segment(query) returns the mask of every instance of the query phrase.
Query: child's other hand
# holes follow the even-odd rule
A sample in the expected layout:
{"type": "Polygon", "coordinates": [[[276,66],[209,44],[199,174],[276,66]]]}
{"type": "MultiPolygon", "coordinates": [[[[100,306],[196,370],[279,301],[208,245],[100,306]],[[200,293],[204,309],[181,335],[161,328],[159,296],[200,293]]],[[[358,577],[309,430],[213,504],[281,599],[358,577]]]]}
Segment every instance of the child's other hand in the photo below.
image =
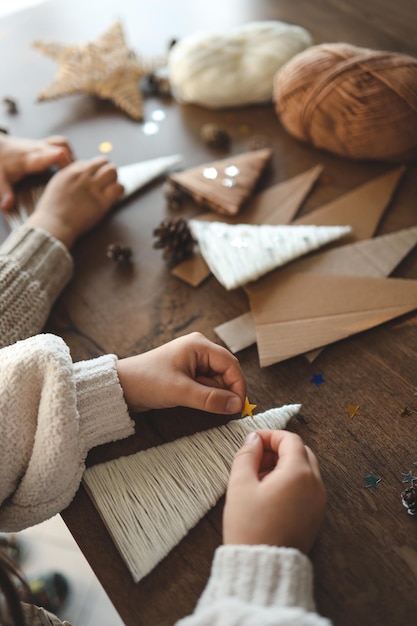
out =
{"type": "Polygon", "coordinates": [[[96,225],[123,194],[124,188],[117,181],[117,168],[104,157],[96,157],[87,161],[76,161],[54,175],[47,185],[35,210],[25,223],[29,226],[43,228],[70,248],[78,237],[96,225]]]}
{"type": "Polygon", "coordinates": [[[0,208],[5,211],[9,210],[14,206],[15,198],[12,186],[27,175],[39,173],[53,166],[62,168],[73,161],[72,151],[66,138],[61,136],[52,136],[43,140],[36,140],[16,138],[0,134],[0,208]]]}
{"type": "Polygon", "coordinates": [[[130,408],[136,411],[179,406],[189,407],[220,414],[232,414],[241,411],[246,393],[246,383],[238,360],[226,349],[210,341],[200,333],[195,332],[176,339],[160,347],[140,355],[119,360],[118,367],[119,380],[124,391],[126,401],[130,408]]]}
{"type": "Polygon", "coordinates": [[[326,496],[325,488],[321,478],[318,461],[312,451],[306,446],[298,435],[285,431],[259,431],[251,433],[235,457],[232,467],[226,497],[223,521],[223,538],[225,544],[260,544],[296,548],[307,554],[311,548],[322,524],[325,510],[326,496]]]}

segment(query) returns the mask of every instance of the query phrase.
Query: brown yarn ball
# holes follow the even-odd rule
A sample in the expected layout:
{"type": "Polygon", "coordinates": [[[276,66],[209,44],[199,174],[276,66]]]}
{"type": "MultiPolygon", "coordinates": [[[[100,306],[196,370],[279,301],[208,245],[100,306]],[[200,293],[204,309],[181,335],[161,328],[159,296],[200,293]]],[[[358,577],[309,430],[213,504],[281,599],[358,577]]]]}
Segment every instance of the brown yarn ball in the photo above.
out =
{"type": "Polygon", "coordinates": [[[276,112],[285,129],[296,138],[345,157],[394,161],[412,161],[417,159],[417,59],[403,54],[371,50],[343,43],[312,46],[293,57],[274,76],[274,100],[276,112]]]}

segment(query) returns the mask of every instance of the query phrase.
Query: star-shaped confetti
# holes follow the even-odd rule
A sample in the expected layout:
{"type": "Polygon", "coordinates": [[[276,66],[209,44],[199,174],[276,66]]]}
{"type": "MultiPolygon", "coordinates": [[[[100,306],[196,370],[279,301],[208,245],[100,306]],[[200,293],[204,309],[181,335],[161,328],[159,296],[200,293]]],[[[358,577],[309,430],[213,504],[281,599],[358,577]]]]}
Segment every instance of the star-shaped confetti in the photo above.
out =
{"type": "Polygon", "coordinates": [[[143,117],[143,99],[139,87],[139,80],[154,68],[145,68],[143,63],[138,59],[132,50],[128,48],[120,22],[116,22],[105,32],[95,40],[81,45],[67,45],[37,41],[33,42],[32,46],[59,63],[58,73],[54,81],[37,96],[39,101],[49,100],[77,93],[87,93],[103,99],[109,99],[119,108],[135,120],[141,121],[143,117]]]}
{"type": "Polygon", "coordinates": [[[416,480],[417,480],[417,477],[415,477],[413,476],[412,471],[410,471],[406,473],[402,473],[403,478],[402,482],[410,484],[412,487],[413,485],[413,481],[416,480]]]}
{"type": "Polygon", "coordinates": [[[360,405],[350,405],[350,404],[345,408],[345,412],[350,416],[348,417],[352,418],[357,415],[360,415],[360,410],[359,412],[360,405]]]}
{"type": "Polygon", "coordinates": [[[253,419],[253,410],[255,409],[257,405],[251,404],[250,403],[248,398],[246,395],[244,406],[242,410],[241,417],[249,416],[253,419]]]}
{"type": "Polygon", "coordinates": [[[319,387],[321,384],[325,382],[324,378],[322,374],[313,374],[312,379],[311,377],[310,382],[314,383],[315,385],[319,387]]]}
{"type": "Polygon", "coordinates": [[[379,483],[380,483],[382,479],[377,477],[372,471],[371,473],[366,476],[364,476],[366,489],[367,488],[371,487],[376,488],[379,483]]]}

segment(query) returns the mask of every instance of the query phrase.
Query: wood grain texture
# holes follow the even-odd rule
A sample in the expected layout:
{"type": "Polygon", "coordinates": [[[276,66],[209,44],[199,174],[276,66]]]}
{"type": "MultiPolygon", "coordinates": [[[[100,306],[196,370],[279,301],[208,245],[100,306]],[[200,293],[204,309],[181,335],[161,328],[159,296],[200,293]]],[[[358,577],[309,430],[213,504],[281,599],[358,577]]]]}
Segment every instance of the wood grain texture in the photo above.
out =
{"type": "MultiPolygon", "coordinates": [[[[338,626],[377,624],[381,626],[407,626],[414,623],[417,610],[417,519],[408,515],[401,503],[402,475],[412,469],[417,457],[415,442],[417,423],[417,317],[412,314],[328,347],[312,365],[302,356],[261,370],[254,345],[238,355],[249,385],[249,395],[260,411],[285,403],[302,402],[301,416],[292,420],[289,429],[300,434],[318,455],[328,492],[328,512],[323,530],[312,553],[318,609],[338,626]],[[382,480],[376,489],[366,488],[364,477],[372,471],[382,480]],[[350,404],[360,405],[360,414],[350,419],[344,409],[350,404]],[[319,387],[310,382],[313,373],[321,373],[326,381],[319,387]],[[405,406],[412,412],[403,416],[405,406]]],[[[186,168],[224,156],[204,145],[199,136],[204,123],[218,123],[232,135],[231,155],[246,151],[252,134],[267,135],[274,153],[271,164],[259,182],[259,190],[285,180],[321,163],[325,172],[300,210],[302,215],[392,168],[388,163],[347,161],[293,140],[281,127],[271,106],[217,111],[146,98],[145,117],[162,107],[167,115],[156,135],[147,138],[140,127],[108,104],[84,95],[41,104],[35,102],[37,93],[53,78],[56,67],[29,47],[33,39],[52,39],[70,43],[95,39],[115,18],[113,0],[56,0],[0,21],[0,49],[3,60],[0,75],[4,94],[17,99],[20,113],[13,117],[3,114],[2,124],[16,135],[38,137],[59,133],[67,135],[80,159],[96,155],[100,141],[111,141],[115,148],[110,156],[117,165],[177,152],[184,154],[186,168]]],[[[74,248],[75,276],[54,307],[47,329],[65,338],[75,360],[93,357],[108,351],[126,357],[197,329],[215,341],[214,327],[248,310],[244,290],[226,292],[212,276],[195,290],[170,275],[159,251],[152,248],[152,231],[164,217],[171,215],[164,200],[161,181],[156,181],[116,210],[74,248]],[[130,271],[121,271],[106,258],[106,245],[117,240],[133,247],[134,265],[130,271]]],[[[356,45],[417,55],[414,0],[315,0],[266,0],[199,3],[186,0],[169,3],[158,0],[145,4],[134,0],[118,0],[117,15],[125,26],[127,40],[137,51],[150,56],[165,53],[169,41],[203,28],[217,29],[256,19],[279,19],[301,25],[311,32],[316,43],[344,41],[356,45]]],[[[214,550],[221,541],[221,501],[148,577],[135,586],[83,487],[63,517],[127,626],[167,626],[192,610],[206,582],[214,550]]],[[[87,460],[90,465],[223,423],[224,417],[177,409],[136,416],[136,435],[125,441],[92,450],[87,460]]],[[[376,232],[381,234],[416,225],[417,165],[409,166],[376,232]]],[[[417,251],[411,252],[393,275],[417,280],[417,251]]],[[[187,218],[198,211],[191,202],[182,209],[187,218]]],[[[0,219],[0,237],[5,238],[8,229],[0,219]]]]}

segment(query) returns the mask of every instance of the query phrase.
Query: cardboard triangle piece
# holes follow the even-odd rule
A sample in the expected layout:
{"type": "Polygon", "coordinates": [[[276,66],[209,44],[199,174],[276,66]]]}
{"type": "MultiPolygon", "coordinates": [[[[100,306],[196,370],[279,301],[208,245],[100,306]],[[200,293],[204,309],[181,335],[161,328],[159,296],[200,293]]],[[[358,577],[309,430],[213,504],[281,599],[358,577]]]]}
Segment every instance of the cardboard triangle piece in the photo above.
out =
{"type": "Polygon", "coordinates": [[[346,235],[351,232],[350,226],[291,226],[251,225],[243,224],[231,225],[218,222],[204,222],[197,220],[190,220],[189,224],[191,231],[199,246],[201,253],[212,272],[220,283],[228,290],[233,289],[255,280],[274,269],[294,259],[346,235]]]}
{"type": "Polygon", "coordinates": [[[304,273],[280,272],[272,291],[266,281],[259,281],[246,288],[256,329],[256,337],[261,368],[270,365],[361,332],[411,311],[417,308],[417,280],[402,279],[338,276],[304,273]]]}
{"type": "Polygon", "coordinates": [[[272,155],[272,149],[266,148],[232,156],[222,160],[204,164],[182,172],[172,174],[169,179],[194,198],[197,203],[205,206],[218,213],[234,215],[238,213],[242,205],[252,194],[261,174],[272,155]]]}
{"type": "Polygon", "coordinates": [[[297,219],[293,224],[322,224],[333,225],[346,223],[351,225],[353,230],[349,240],[355,241],[369,238],[373,236],[382,217],[391,200],[395,190],[405,171],[406,167],[400,166],[384,175],[367,182],[327,204],[297,219]]]}
{"type": "Polygon", "coordinates": [[[178,154],[174,155],[160,157],[153,159],[121,166],[117,168],[118,176],[118,181],[124,186],[124,190],[123,200],[135,192],[166,172],[171,168],[181,163],[183,157],[178,154]]]}
{"type": "Polygon", "coordinates": [[[255,325],[251,313],[247,312],[215,327],[214,331],[228,348],[234,354],[256,343],[256,334],[255,325]]]}
{"type": "MultiPolygon", "coordinates": [[[[223,221],[227,223],[274,224],[287,224],[293,219],[308,195],[324,168],[320,164],[292,178],[277,184],[253,196],[246,202],[238,216],[230,216],[214,214],[211,210],[196,218],[207,221],[223,221]]],[[[211,273],[209,268],[197,250],[193,257],[176,265],[172,270],[172,274],[195,287],[202,283],[211,273]]]]}
{"type": "MultiPolygon", "coordinates": [[[[307,272],[338,275],[381,277],[389,276],[396,267],[417,244],[417,226],[374,238],[343,246],[323,252],[318,252],[307,257],[298,259],[287,265],[285,271],[298,272],[307,272]]],[[[214,329],[217,334],[234,354],[256,342],[256,335],[254,322],[251,313],[245,313],[218,326],[214,329]]],[[[275,281],[280,280],[276,271],[262,279],[266,289],[275,290],[275,281]]],[[[306,358],[311,362],[317,357],[322,349],[318,349],[305,354],[306,358]]]]}

